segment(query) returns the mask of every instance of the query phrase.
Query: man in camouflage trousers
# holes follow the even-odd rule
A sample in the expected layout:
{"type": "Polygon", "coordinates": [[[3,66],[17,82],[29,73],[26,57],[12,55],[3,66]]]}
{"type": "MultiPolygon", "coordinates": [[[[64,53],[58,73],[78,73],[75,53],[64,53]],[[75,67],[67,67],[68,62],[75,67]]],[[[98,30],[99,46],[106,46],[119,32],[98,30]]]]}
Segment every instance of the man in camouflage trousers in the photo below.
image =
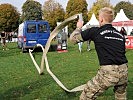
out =
{"type": "Polygon", "coordinates": [[[94,41],[95,47],[98,57],[100,66],[97,73],[95,77],[94,77],[89,81],[87,83],[82,93],[81,92],[80,100],[94,100],[101,94],[110,87],[114,87],[115,99],[118,100],[127,100],[126,95],[126,91],[128,79],[128,72],[127,59],[125,55],[125,37],[118,31],[113,27],[111,23],[112,23],[113,19],[114,13],[112,9],[107,7],[103,7],[99,12],[99,21],[100,27],[94,27],[84,30],[86,31],[81,31],[82,25],[83,27],[83,22],[79,20],[77,23],[77,27],[73,33],[71,34],[70,39],[73,43],[77,43],[81,41],[86,41],[90,39],[93,41],[94,41]]]}

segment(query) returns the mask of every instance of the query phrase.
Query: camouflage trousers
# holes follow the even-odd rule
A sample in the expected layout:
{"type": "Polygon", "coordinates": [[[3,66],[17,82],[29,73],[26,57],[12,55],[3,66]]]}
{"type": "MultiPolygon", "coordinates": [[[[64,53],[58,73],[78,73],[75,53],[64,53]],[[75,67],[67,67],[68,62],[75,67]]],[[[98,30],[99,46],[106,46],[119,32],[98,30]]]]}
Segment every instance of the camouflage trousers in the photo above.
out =
{"type": "Polygon", "coordinates": [[[91,79],[91,80],[87,82],[86,86],[81,94],[80,99],[81,100],[94,100],[101,94],[110,87],[114,86],[115,100],[127,100],[126,96],[126,92],[128,77],[128,69],[127,64],[123,64],[121,65],[112,65],[100,66],[99,70],[98,71],[96,76],[91,79]]]}

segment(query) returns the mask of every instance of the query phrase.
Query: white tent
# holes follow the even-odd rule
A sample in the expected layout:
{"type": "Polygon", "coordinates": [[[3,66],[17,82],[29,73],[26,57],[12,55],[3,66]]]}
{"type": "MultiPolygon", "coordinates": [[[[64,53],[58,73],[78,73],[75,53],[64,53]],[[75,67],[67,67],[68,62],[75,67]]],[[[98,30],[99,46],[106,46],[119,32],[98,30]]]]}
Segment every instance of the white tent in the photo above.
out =
{"type": "Polygon", "coordinates": [[[90,27],[95,26],[99,26],[99,23],[95,16],[95,14],[93,13],[89,22],[86,23],[88,24],[85,24],[82,28],[82,30],[84,30],[90,27]]]}
{"type": "Polygon", "coordinates": [[[114,20],[112,21],[114,22],[125,21],[129,21],[130,20],[125,14],[122,8],[120,11],[121,12],[118,12],[114,20]]]}
{"type": "Polygon", "coordinates": [[[112,23],[115,28],[120,31],[122,26],[123,27],[124,27],[127,32],[128,35],[130,35],[130,33],[133,27],[132,21],[126,16],[122,8],[120,11],[121,12],[118,12],[114,20],[113,19],[113,23],[112,23]]]}
{"type": "Polygon", "coordinates": [[[121,21],[121,19],[120,12],[119,14],[118,12],[114,20],[112,21],[115,22],[121,21]]]}

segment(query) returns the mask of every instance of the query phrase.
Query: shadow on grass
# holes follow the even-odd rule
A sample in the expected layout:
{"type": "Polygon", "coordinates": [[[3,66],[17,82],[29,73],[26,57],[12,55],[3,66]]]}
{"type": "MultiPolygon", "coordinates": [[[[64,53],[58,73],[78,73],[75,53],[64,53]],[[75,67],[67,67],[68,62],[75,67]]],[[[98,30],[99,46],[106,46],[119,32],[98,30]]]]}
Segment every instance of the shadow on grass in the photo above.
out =
{"type": "MultiPolygon", "coordinates": [[[[59,97],[57,98],[50,98],[53,100],[79,100],[79,95],[80,97],[81,92],[72,93],[64,92],[64,94],[63,92],[64,96],[60,94],[60,97],[59,94],[57,94],[58,96],[55,95],[51,97],[59,97]]],[[[96,99],[101,100],[108,100],[106,99],[111,100],[116,100],[114,98],[115,96],[112,89],[113,89],[113,87],[108,91],[106,91],[96,99]]],[[[128,100],[133,100],[133,93],[132,95],[133,89],[133,81],[129,81],[128,84],[127,92],[127,96],[128,100]]]]}
{"type": "MultiPolygon", "coordinates": [[[[0,49],[1,55],[0,57],[6,57],[18,55],[22,53],[21,49],[20,49],[17,47],[10,47],[9,50],[4,50],[0,49]]],[[[57,51],[57,45],[51,45],[49,49],[49,52],[53,52],[57,51]]],[[[36,52],[42,52],[42,49],[41,48],[37,48],[33,51],[36,52]]],[[[26,52],[23,52],[27,54],[29,53],[28,48],[26,52]]]]}
{"type": "MultiPolygon", "coordinates": [[[[0,94],[0,99],[3,100],[9,100],[13,99],[14,100],[18,99],[27,95],[30,97],[28,98],[36,99],[36,96],[35,98],[34,93],[32,95],[32,92],[35,92],[36,90],[40,89],[45,86],[47,87],[50,83],[51,85],[51,80],[49,81],[45,78],[43,78],[43,79],[35,81],[36,82],[29,83],[25,85],[22,85],[18,87],[14,87],[6,91],[2,94],[0,94]],[[45,81],[46,80],[48,81],[45,81]]],[[[45,100],[78,100],[81,93],[82,92],[76,92],[72,93],[66,92],[63,90],[62,91],[60,87],[60,90],[58,86],[57,88],[56,86],[57,90],[53,90],[56,88],[51,89],[49,92],[51,91],[51,93],[49,94],[45,94],[45,93],[38,98],[41,98],[42,96],[42,100],[44,100],[44,98],[46,98],[45,100]],[[56,92],[53,92],[54,91],[56,92]]],[[[128,100],[132,100],[133,96],[132,91],[133,93],[133,81],[131,80],[130,79],[128,83],[127,96],[128,100]]],[[[109,93],[111,92],[105,92],[104,94],[99,97],[102,98],[97,100],[115,100],[111,98],[114,98],[114,96],[113,92],[109,93]]],[[[46,89],[45,92],[47,92],[46,89]]],[[[38,95],[39,97],[39,92],[38,95]]],[[[54,84],[56,84],[55,82],[54,84]]]]}
{"type": "Polygon", "coordinates": [[[27,95],[29,99],[35,99],[39,98],[37,99],[41,98],[43,100],[76,100],[75,98],[79,96],[77,96],[79,92],[73,93],[65,92],[61,87],[60,90],[57,86],[58,89],[53,93],[53,90],[49,90],[52,92],[48,95],[49,94],[45,94],[46,90],[43,94],[44,95],[39,94],[39,90],[38,93],[34,93],[37,89],[41,89],[41,87],[47,86],[52,82],[50,81],[44,81],[45,79],[41,80],[39,80],[32,83],[31,83],[17,87],[12,88],[6,91],[2,94],[0,94],[0,99],[3,100],[17,100],[21,98],[23,99],[23,97],[27,95]]]}
{"type": "Polygon", "coordinates": [[[133,78],[132,81],[130,79],[128,82],[127,95],[128,100],[133,100],[133,78]]]}
{"type": "MultiPolygon", "coordinates": [[[[52,44],[52,46],[51,44],[48,51],[51,52],[57,51],[57,45],[56,44],[52,44]]],[[[40,47],[36,47],[38,48],[35,48],[33,52],[42,52],[42,48],[40,47]]],[[[26,49],[28,50],[23,53],[29,53],[29,49],[26,49]]],[[[30,49],[33,50],[33,48],[30,49]]]]}
{"type": "Polygon", "coordinates": [[[11,99],[15,100],[21,97],[25,97],[24,96],[29,94],[37,89],[42,88],[40,87],[46,86],[50,84],[50,81],[44,81],[47,80],[43,78],[42,80],[38,80],[34,82],[24,85],[18,87],[14,87],[6,91],[2,94],[0,94],[0,99],[3,100],[11,100],[11,99]]]}
{"type": "Polygon", "coordinates": [[[87,49],[82,50],[81,54],[82,53],[86,53],[85,52],[91,53],[95,51],[95,49],[94,48],[90,49],[88,52],[87,49]]]}
{"type": "Polygon", "coordinates": [[[20,50],[12,49],[8,49],[10,50],[4,50],[6,51],[1,50],[0,53],[1,51],[1,56],[0,57],[5,57],[14,56],[18,54],[20,54],[20,50]]]}
{"type": "Polygon", "coordinates": [[[73,93],[65,92],[63,89],[61,93],[57,93],[53,95],[48,99],[53,100],[79,100],[79,95],[82,93],[78,92],[71,92],[73,93]]]}

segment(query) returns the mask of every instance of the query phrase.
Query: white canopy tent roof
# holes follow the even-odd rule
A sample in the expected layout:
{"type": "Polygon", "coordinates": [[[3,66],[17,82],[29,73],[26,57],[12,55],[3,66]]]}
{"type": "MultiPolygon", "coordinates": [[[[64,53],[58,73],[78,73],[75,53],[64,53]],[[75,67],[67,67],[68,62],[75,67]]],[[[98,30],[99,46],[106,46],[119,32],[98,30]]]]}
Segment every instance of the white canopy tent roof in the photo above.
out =
{"type": "Polygon", "coordinates": [[[114,22],[125,21],[129,21],[130,20],[125,14],[122,8],[120,11],[121,12],[118,12],[114,20],[112,21],[114,22]]]}
{"type": "Polygon", "coordinates": [[[88,24],[85,24],[82,28],[82,30],[84,30],[90,27],[95,26],[99,26],[99,23],[95,16],[95,14],[93,13],[89,22],[86,23],[88,24]]]}
{"type": "Polygon", "coordinates": [[[128,18],[125,14],[122,8],[120,11],[121,12],[118,12],[114,20],[113,21],[112,25],[118,30],[120,31],[122,26],[123,27],[124,27],[127,32],[127,35],[130,35],[130,33],[133,28],[133,21],[128,18]]]}

